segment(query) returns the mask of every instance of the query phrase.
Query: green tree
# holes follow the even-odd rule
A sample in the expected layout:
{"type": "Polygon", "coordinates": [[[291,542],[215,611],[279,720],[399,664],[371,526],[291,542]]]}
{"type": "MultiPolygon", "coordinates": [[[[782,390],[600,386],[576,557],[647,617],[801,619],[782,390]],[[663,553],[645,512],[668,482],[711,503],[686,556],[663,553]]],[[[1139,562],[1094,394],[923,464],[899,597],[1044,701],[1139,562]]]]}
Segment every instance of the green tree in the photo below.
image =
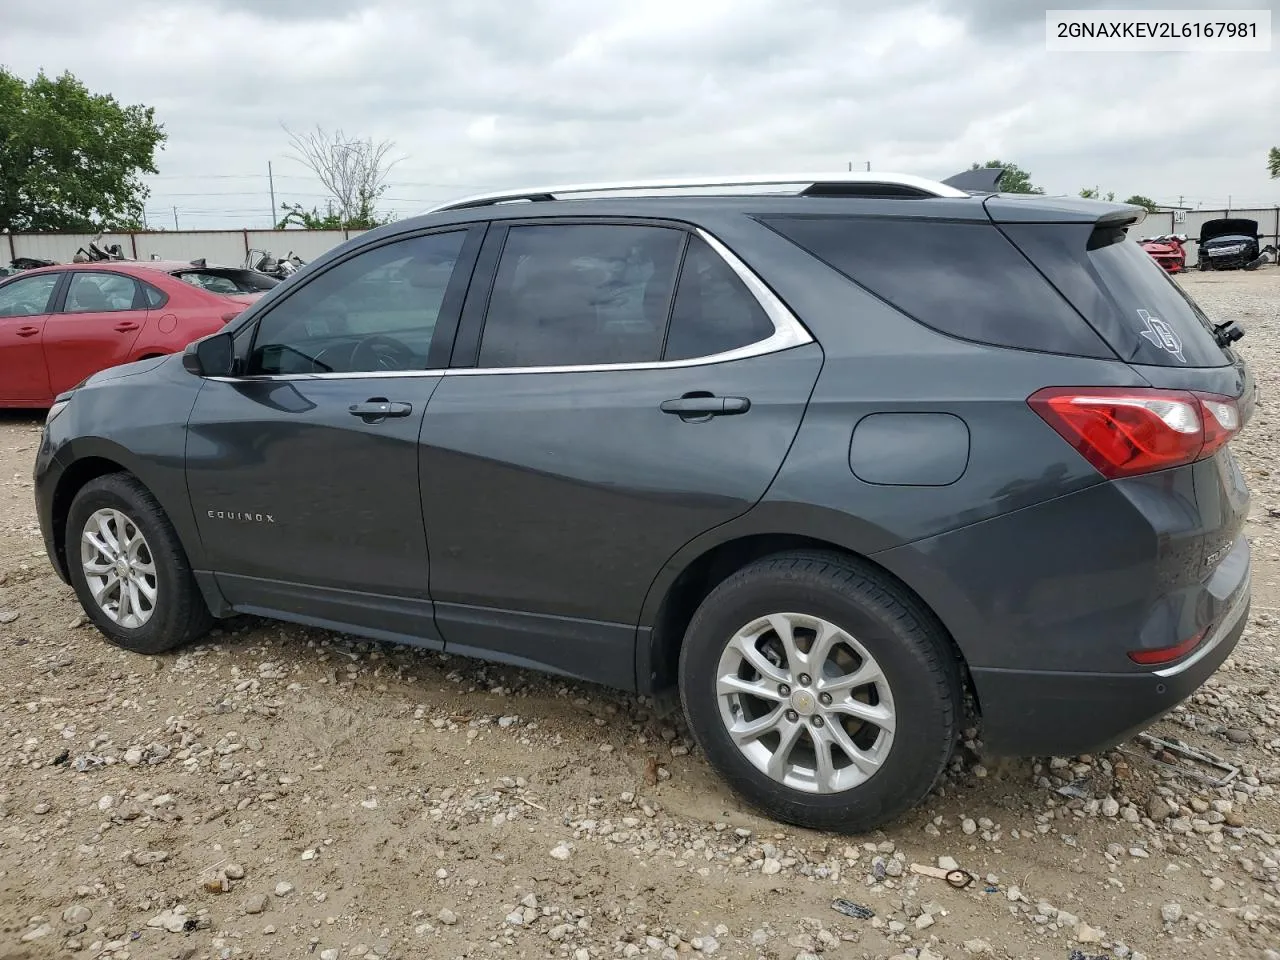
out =
{"type": "Polygon", "coordinates": [[[156,173],[154,155],[167,138],[162,126],[155,122],[153,108],[137,105],[123,106],[108,94],[94,94],[68,71],[53,80],[42,71],[30,83],[0,67],[0,227],[15,231],[73,230],[78,232],[139,228],[149,189],[140,181],[141,174],[156,173]]]}
{"type": "Polygon", "coordinates": [[[1005,172],[998,187],[1001,192],[1012,193],[1044,194],[1044,188],[1033,185],[1029,173],[1023,170],[1016,165],[999,160],[993,160],[983,163],[972,163],[971,170],[996,167],[1004,168],[1005,172]]]}
{"type": "Polygon", "coordinates": [[[1269,152],[1268,157],[1268,169],[1272,178],[1280,178],[1280,148],[1272,147],[1269,152]]]}
{"type": "MultiPolygon", "coordinates": [[[[380,216],[375,209],[376,196],[364,191],[358,191],[351,214],[345,217],[331,206],[324,215],[315,207],[308,211],[299,203],[280,205],[284,215],[277,224],[277,229],[296,228],[338,230],[343,228],[368,229],[390,222],[392,218],[380,216]]],[[[385,187],[378,190],[379,196],[385,187]]]]}
{"type": "Polygon", "coordinates": [[[1108,201],[1114,201],[1115,197],[1114,192],[1109,192],[1103,197],[1099,188],[1096,186],[1092,188],[1082,188],[1079,193],[1082,198],[1091,199],[1104,199],[1108,201]]]}
{"type": "Polygon", "coordinates": [[[1141,206],[1149,212],[1155,212],[1157,205],[1154,200],[1144,196],[1135,194],[1128,198],[1124,203],[1141,206]]]}

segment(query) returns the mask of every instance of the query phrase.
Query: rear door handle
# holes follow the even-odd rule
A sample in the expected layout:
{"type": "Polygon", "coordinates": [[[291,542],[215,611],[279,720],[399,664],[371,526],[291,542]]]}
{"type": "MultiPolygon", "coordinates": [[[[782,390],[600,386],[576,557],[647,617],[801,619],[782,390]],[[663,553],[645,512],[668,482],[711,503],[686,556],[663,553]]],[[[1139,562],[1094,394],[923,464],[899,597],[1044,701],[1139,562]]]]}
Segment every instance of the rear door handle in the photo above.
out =
{"type": "Polygon", "coordinates": [[[20,328],[16,332],[17,336],[24,337],[30,337],[40,333],[40,327],[25,326],[20,328]]]}
{"type": "Polygon", "coordinates": [[[114,329],[121,333],[134,331],[140,328],[137,323],[130,321],[123,321],[116,324],[114,329]]]}
{"type": "Polygon", "coordinates": [[[705,418],[714,416],[742,414],[750,409],[750,399],[743,397],[722,397],[706,394],[687,394],[679,398],[667,400],[661,403],[660,408],[664,413],[679,415],[683,418],[705,418]]]}
{"type": "Polygon", "coordinates": [[[366,402],[349,405],[349,413],[370,421],[381,420],[390,417],[407,417],[412,411],[412,403],[391,401],[384,398],[372,398],[366,402]]]}

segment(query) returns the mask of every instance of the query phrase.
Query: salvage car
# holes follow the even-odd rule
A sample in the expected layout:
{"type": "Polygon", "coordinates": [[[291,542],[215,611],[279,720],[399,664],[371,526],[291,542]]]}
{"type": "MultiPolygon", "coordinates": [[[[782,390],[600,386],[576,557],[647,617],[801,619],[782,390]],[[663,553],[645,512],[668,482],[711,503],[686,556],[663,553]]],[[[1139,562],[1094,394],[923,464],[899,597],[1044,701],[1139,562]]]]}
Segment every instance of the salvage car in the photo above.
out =
{"type": "Polygon", "coordinates": [[[177,261],[104,261],[47,266],[24,271],[0,281],[0,408],[49,408],[57,395],[104,368],[182,350],[191,341],[219,329],[278,281],[266,277],[257,289],[239,275],[253,271],[208,269],[177,261]],[[211,290],[215,282],[226,285],[211,290]]]}
{"type": "Polygon", "coordinates": [[[1204,223],[1199,234],[1198,263],[1200,270],[1221,270],[1251,268],[1260,265],[1260,237],[1257,220],[1244,218],[1218,218],[1204,223]]]}
{"type": "Polygon", "coordinates": [[[218,619],[246,613],[549,672],[648,694],[676,691],[704,756],[745,801],[783,822],[851,832],[874,830],[926,797],[972,723],[991,754],[1071,756],[1117,743],[1175,707],[1207,681],[1238,643],[1250,609],[1249,492],[1229,446],[1256,409],[1253,375],[1233,346],[1241,331],[1230,320],[1216,325],[1131,238],[1145,210],[1105,201],[984,193],[904,174],[852,173],[542,187],[473,197],[361,234],[309,263],[230,323],[182,352],[102,371],[58,397],[43,430],[33,474],[37,514],[50,561],[109,643],[150,656],[199,640],[218,619]]]}
{"type": "Polygon", "coordinates": [[[1139,243],[1143,250],[1158,264],[1169,273],[1180,273],[1185,269],[1186,257],[1184,245],[1189,238],[1185,235],[1164,235],[1160,236],[1140,239],[1139,243]]]}

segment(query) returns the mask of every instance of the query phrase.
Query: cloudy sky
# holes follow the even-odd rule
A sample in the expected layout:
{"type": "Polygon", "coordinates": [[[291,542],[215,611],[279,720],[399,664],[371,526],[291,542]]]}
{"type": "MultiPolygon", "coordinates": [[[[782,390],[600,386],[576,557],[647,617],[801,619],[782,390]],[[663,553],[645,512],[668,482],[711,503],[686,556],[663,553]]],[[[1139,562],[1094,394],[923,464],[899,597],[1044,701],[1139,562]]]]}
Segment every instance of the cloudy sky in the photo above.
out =
{"type": "MultiPolygon", "coordinates": [[[[708,173],[872,169],[945,177],[978,160],[1016,161],[1051,193],[1073,193],[1086,186],[1208,207],[1280,204],[1280,182],[1267,178],[1265,152],[1280,139],[1280,42],[1269,54],[1051,54],[1045,51],[1044,7],[1024,0],[423,0],[59,0],[55,16],[44,4],[9,3],[0,19],[0,63],[21,75],[70,70],[96,91],[154,107],[170,138],[159,156],[147,213],[172,225],[174,205],[182,227],[263,227],[270,218],[266,165],[274,166],[277,201],[323,205],[321,187],[291,155],[285,130],[321,126],[394,142],[397,157],[384,207],[405,216],[452,197],[511,185],[708,173]]],[[[1276,0],[1200,0],[1181,7],[1276,8],[1276,0]]],[[[1075,2],[1053,7],[1169,7],[1171,2],[1075,2]]]]}

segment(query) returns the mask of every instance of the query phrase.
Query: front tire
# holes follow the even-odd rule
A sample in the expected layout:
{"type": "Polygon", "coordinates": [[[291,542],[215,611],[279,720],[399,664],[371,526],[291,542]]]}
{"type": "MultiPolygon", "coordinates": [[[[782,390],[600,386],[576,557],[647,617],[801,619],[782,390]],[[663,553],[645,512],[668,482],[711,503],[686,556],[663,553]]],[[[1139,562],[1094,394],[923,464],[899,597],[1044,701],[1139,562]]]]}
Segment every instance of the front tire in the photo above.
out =
{"type": "Polygon", "coordinates": [[[710,762],[742,799],[775,819],[808,828],[860,834],[885,825],[919,803],[933,787],[954,752],[963,707],[960,672],[941,623],[898,584],[868,564],[833,553],[787,553],[753,562],[718,585],[697,609],[684,639],[679,668],[681,697],[692,732],[710,762]]]}
{"type": "Polygon", "coordinates": [[[209,630],[213,621],[190,569],[186,554],[164,511],[144,485],[131,475],[119,472],[94,479],[77,492],[68,513],[65,550],[72,584],[85,612],[110,642],[129,651],[146,654],[162,653],[194,641],[209,630]]]}

